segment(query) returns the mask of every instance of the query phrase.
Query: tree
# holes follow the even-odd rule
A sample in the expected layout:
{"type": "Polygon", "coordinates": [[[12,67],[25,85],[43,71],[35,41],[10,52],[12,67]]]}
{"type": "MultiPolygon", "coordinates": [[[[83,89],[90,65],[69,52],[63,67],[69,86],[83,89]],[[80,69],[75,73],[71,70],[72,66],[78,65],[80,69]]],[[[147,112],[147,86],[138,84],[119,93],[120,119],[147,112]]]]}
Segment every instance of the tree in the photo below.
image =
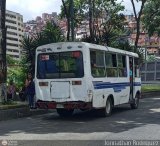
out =
{"type": "Polygon", "coordinates": [[[0,103],[3,99],[5,101],[7,100],[6,87],[7,72],[6,61],[6,30],[5,21],[6,17],[5,19],[6,14],[5,16],[6,8],[6,0],[1,0],[0,3],[0,53],[1,51],[0,58],[0,69],[1,67],[0,74],[0,95],[1,93],[0,97],[1,95],[0,99],[0,103]]]}
{"type": "Polygon", "coordinates": [[[22,41],[22,46],[23,48],[26,52],[26,62],[29,66],[30,63],[31,67],[30,66],[32,73],[34,69],[33,63],[34,65],[35,51],[36,47],[38,47],[37,43],[35,43],[34,39],[28,36],[25,36],[22,41]]]}
{"type": "Polygon", "coordinates": [[[156,0],[152,1],[147,2],[147,3],[144,8],[143,19],[142,18],[145,29],[148,31],[149,36],[151,36],[156,33],[156,35],[157,33],[159,37],[160,35],[160,29],[159,25],[160,19],[160,5],[159,1],[156,0]]]}
{"type": "Polygon", "coordinates": [[[114,46],[113,45],[117,39],[124,35],[125,31],[125,27],[124,27],[126,24],[124,15],[121,13],[120,12],[124,10],[124,6],[121,5],[121,3],[117,3],[114,1],[111,2],[110,0],[95,0],[92,8],[94,13],[93,14],[94,18],[92,24],[92,29],[89,31],[93,33],[91,34],[82,40],[85,41],[92,43],[103,44],[110,46],[114,46]],[[101,24],[97,22],[101,19],[101,24]]]}
{"type": "Polygon", "coordinates": [[[68,3],[67,3],[63,0],[62,1],[64,12],[62,15],[65,15],[67,20],[67,31],[68,29],[67,34],[67,39],[69,42],[70,32],[70,18],[69,11],[69,7],[68,3]],[[66,6],[66,4],[67,4],[67,5],[66,6]],[[67,8],[67,6],[68,6],[68,7],[67,8]]]}
{"type": "MultiPolygon", "coordinates": [[[[108,36],[112,36],[114,33],[114,36],[118,34],[116,33],[121,31],[119,31],[124,25],[124,15],[120,14],[121,13],[119,12],[124,10],[124,7],[120,4],[122,3],[117,3],[116,0],[74,0],[74,25],[76,26],[81,25],[81,21],[84,20],[88,20],[89,22],[89,29],[90,35],[85,37],[83,40],[86,40],[92,43],[99,43],[103,41],[106,42],[106,33],[108,36]],[[102,25],[100,26],[99,27],[97,23],[99,18],[102,18],[104,20],[102,25]],[[105,28],[105,32],[103,29],[103,36],[102,34],[102,30],[101,32],[100,28],[105,28]],[[107,17],[103,18],[104,16],[104,15],[107,17]],[[113,21],[114,19],[114,23],[113,21]]],[[[61,11],[61,17],[66,17],[68,22],[68,26],[71,17],[69,11],[70,8],[71,10],[70,0],[62,0],[63,6],[62,4],[61,11]]],[[[70,32],[70,29],[68,29],[68,33],[70,32]]],[[[68,35],[67,36],[67,41],[68,39],[68,35]]],[[[107,42],[109,45],[108,41],[107,42]]]]}
{"type": "Polygon", "coordinates": [[[41,32],[36,34],[34,37],[26,36],[24,37],[22,41],[22,45],[24,49],[26,52],[26,62],[28,66],[28,71],[32,73],[33,74],[34,74],[35,64],[35,52],[37,47],[43,45],[51,43],[53,43],[57,42],[62,41],[64,40],[64,36],[63,36],[61,31],[60,28],[53,23],[49,22],[47,22],[46,26],[44,28],[41,32]]]}
{"type": "Polygon", "coordinates": [[[66,18],[67,20],[67,41],[70,41],[70,32],[72,32],[71,37],[72,35],[72,40],[74,40],[74,29],[76,26],[76,25],[80,23],[83,17],[86,17],[82,14],[84,14],[84,10],[85,2],[87,1],[83,0],[62,0],[61,12],[60,17],[62,18],[66,18]]]}
{"type": "Polygon", "coordinates": [[[20,60],[22,61],[15,60],[9,56],[7,56],[7,83],[9,83],[12,79],[14,83],[15,83],[17,91],[20,91],[21,87],[25,86],[24,85],[25,79],[26,78],[27,66],[24,62],[24,59],[20,60]]]}
{"type": "MultiPolygon", "coordinates": [[[[41,40],[43,44],[48,43],[53,43],[61,41],[65,40],[64,39],[64,38],[62,34],[61,29],[54,23],[48,22],[45,27],[41,34],[45,37],[40,37],[45,39],[42,40],[44,41],[41,40]]],[[[38,40],[40,39],[35,39],[38,40]]]]}
{"type": "Polygon", "coordinates": [[[148,0],[136,0],[136,2],[141,2],[141,6],[139,12],[137,13],[135,4],[134,0],[131,0],[132,5],[135,18],[136,22],[136,29],[137,27],[136,31],[136,35],[135,46],[134,51],[136,52],[138,46],[138,42],[140,34],[140,27],[141,17],[143,13],[143,11],[145,4],[147,1],[148,0]]]}

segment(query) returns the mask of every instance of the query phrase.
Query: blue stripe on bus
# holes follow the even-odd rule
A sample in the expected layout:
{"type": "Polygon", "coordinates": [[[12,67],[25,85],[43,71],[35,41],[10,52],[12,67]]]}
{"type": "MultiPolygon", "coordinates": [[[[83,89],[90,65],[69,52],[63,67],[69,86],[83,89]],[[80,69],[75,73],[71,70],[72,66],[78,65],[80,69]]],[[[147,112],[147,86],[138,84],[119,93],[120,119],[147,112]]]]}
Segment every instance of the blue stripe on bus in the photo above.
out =
{"type": "Polygon", "coordinates": [[[141,86],[141,83],[139,82],[134,82],[134,86],[141,86]]]}
{"type": "MultiPolygon", "coordinates": [[[[126,87],[130,86],[130,82],[125,82],[117,83],[105,82],[97,81],[93,81],[94,88],[96,89],[100,89],[113,88],[114,92],[120,92],[124,89],[126,89],[126,87]]],[[[139,82],[134,82],[134,86],[141,86],[141,83],[139,82]]]]}

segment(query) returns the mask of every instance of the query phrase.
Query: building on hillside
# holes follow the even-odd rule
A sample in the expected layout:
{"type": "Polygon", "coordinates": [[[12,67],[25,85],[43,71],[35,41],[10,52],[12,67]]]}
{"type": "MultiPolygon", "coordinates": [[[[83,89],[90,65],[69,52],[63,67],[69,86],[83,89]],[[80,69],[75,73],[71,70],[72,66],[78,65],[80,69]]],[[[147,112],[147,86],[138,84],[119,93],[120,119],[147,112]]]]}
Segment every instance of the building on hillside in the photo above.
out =
{"type": "Polygon", "coordinates": [[[37,16],[35,20],[31,20],[27,22],[24,23],[24,35],[26,36],[35,37],[35,35],[43,30],[45,25],[46,25],[47,22],[52,22],[58,25],[58,16],[56,12],[52,12],[52,14],[44,13],[42,14],[42,18],[41,16],[37,16]]]}
{"type": "Polygon", "coordinates": [[[24,30],[23,23],[23,16],[20,14],[12,11],[6,10],[6,25],[7,29],[6,40],[6,47],[7,49],[6,54],[13,58],[14,59],[20,59],[21,57],[22,50],[22,46],[21,41],[22,43],[22,38],[24,35],[23,28],[24,30]]]}
{"type": "MultiPolygon", "coordinates": [[[[158,37],[155,33],[153,36],[149,37],[147,32],[143,26],[144,25],[140,24],[140,34],[138,42],[138,47],[140,48],[144,48],[144,49],[148,55],[152,55],[159,56],[160,54],[160,37],[158,37]]],[[[127,23],[128,21],[128,26],[127,26],[130,32],[129,40],[130,44],[134,45],[136,38],[136,30],[137,28],[135,19],[133,15],[127,15],[126,17],[127,23]]]]}

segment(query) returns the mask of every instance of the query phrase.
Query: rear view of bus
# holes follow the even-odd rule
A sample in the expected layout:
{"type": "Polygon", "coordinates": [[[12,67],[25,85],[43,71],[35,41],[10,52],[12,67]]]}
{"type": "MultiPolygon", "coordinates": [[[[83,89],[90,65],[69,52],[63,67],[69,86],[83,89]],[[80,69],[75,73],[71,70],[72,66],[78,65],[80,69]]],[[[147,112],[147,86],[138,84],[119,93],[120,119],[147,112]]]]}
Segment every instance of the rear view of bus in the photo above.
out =
{"type": "Polygon", "coordinates": [[[91,101],[87,88],[88,88],[86,83],[84,65],[84,48],[83,44],[73,43],[54,43],[56,44],[51,44],[43,46],[37,48],[36,53],[36,64],[35,79],[37,107],[43,109],[57,109],[58,114],[62,116],[69,115],[73,113],[74,109],[87,109],[91,107],[91,101]]]}

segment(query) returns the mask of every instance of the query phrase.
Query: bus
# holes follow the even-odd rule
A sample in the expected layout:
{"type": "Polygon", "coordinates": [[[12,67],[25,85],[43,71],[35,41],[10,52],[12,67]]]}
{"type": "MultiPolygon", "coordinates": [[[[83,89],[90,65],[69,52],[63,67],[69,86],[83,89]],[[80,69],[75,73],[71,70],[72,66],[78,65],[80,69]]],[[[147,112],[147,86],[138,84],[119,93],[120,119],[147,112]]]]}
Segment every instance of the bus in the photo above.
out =
{"type": "Polygon", "coordinates": [[[127,103],[130,104],[131,108],[134,109],[138,108],[139,102],[141,95],[141,83],[138,54],[110,47],[93,44],[82,42],[62,42],[58,43],[54,43],[41,46],[36,49],[35,78],[36,102],[37,108],[42,109],[56,109],[58,114],[61,116],[67,116],[72,115],[75,109],[88,110],[93,109],[97,109],[98,113],[103,117],[110,116],[113,108],[118,105],[127,103]]]}

